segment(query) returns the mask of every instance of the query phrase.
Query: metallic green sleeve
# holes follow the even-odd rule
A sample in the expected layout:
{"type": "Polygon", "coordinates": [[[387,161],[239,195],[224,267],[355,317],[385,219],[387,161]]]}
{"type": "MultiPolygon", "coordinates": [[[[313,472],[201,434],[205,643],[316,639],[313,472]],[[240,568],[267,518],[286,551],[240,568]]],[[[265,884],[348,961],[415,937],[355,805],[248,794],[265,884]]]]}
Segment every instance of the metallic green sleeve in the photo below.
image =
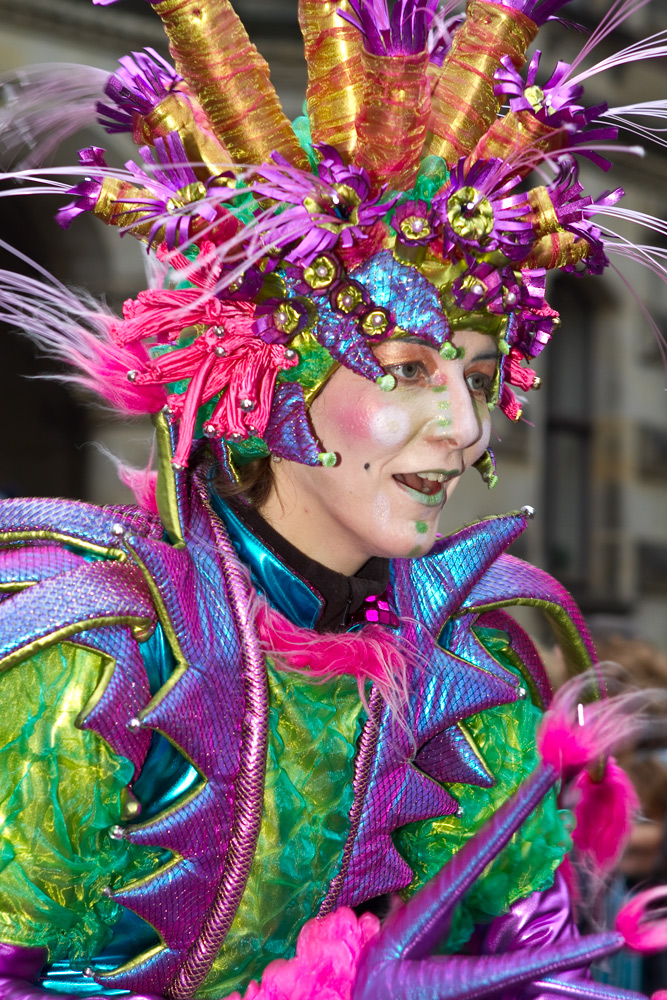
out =
{"type": "Polygon", "coordinates": [[[0,675],[0,697],[5,708],[0,718],[0,940],[14,944],[48,947],[50,962],[65,958],[82,961],[99,950],[111,937],[111,928],[121,908],[102,892],[109,885],[116,887],[155,868],[156,852],[110,838],[108,830],[121,819],[122,794],[133,773],[131,762],[114,754],[96,733],[78,728],[75,720],[100,681],[102,659],[99,653],[68,643],[46,649],[0,675]]]}

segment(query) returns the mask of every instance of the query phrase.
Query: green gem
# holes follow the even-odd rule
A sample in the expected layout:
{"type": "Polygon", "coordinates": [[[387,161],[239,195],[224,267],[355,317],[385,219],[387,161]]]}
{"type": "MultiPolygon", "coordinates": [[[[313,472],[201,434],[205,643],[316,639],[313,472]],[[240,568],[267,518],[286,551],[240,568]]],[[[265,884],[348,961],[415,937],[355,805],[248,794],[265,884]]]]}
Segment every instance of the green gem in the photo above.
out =
{"type": "Polygon", "coordinates": [[[394,389],[396,385],[396,380],[394,376],[388,373],[384,375],[379,377],[375,380],[382,391],[390,391],[394,389]]]}
{"type": "Polygon", "coordinates": [[[323,467],[329,468],[334,467],[337,463],[337,457],[336,453],[332,452],[325,452],[318,455],[318,460],[323,467]]]}
{"type": "Polygon", "coordinates": [[[455,360],[458,356],[458,350],[452,342],[446,340],[439,352],[441,357],[446,360],[455,360]]]}

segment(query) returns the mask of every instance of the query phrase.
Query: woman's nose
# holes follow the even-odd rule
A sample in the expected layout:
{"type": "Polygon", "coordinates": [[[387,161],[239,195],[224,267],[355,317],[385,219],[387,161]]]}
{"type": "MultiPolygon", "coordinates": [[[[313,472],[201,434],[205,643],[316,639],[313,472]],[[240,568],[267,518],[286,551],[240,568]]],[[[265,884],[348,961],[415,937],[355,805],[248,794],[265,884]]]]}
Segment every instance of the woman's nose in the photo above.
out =
{"type": "Polygon", "coordinates": [[[483,432],[483,425],[476,401],[472,397],[465,378],[461,375],[449,379],[442,391],[435,394],[434,410],[427,427],[427,434],[434,439],[445,441],[452,447],[462,451],[478,442],[483,432]]]}

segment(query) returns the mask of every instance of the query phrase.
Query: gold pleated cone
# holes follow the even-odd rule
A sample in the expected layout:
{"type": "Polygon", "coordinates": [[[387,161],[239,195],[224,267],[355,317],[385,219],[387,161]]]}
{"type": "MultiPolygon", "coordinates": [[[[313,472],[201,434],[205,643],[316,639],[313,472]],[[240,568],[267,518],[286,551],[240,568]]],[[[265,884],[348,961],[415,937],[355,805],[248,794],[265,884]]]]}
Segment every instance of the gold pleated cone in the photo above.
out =
{"type": "Polygon", "coordinates": [[[495,121],[487,133],[482,136],[468,159],[468,166],[480,159],[498,158],[516,163],[518,175],[526,176],[534,166],[533,152],[543,153],[557,149],[565,143],[565,134],[563,130],[555,129],[541,122],[528,109],[517,112],[511,112],[495,121]]]}
{"type": "Polygon", "coordinates": [[[227,149],[235,162],[257,164],[267,161],[274,150],[278,150],[293,165],[308,169],[308,162],[284,113],[270,79],[269,67],[250,40],[243,26],[228,0],[208,0],[205,4],[198,0],[164,0],[154,8],[162,20],[169,40],[170,51],[176,66],[206,113],[214,133],[227,149]]]}
{"type": "Polygon", "coordinates": [[[299,0],[299,21],[304,41],[305,54],[308,67],[307,108],[313,142],[333,145],[348,163],[353,160],[357,147],[356,122],[363,95],[364,77],[361,61],[362,42],[360,32],[337,14],[337,9],[345,6],[345,0],[299,0]]]}
{"type": "Polygon", "coordinates": [[[362,56],[365,77],[364,98],[357,125],[359,144],[357,163],[366,168],[377,183],[387,183],[396,190],[409,189],[414,182],[422,155],[430,108],[430,87],[427,73],[428,51],[412,55],[378,56],[364,50],[362,56]]]}
{"type": "Polygon", "coordinates": [[[183,143],[188,161],[193,165],[192,169],[199,180],[204,181],[219,174],[231,160],[229,153],[210,131],[206,130],[196,119],[195,111],[185,96],[175,92],[170,94],[151,112],[140,119],[134,131],[134,138],[137,144],[147,143],[153,145],[157,137],[163,137],[172,132],[177,132],[183,143]]]}
{"type": "Polygon", "coordinates": [[[469,154],[495,121],[500,103],[494,92],[494,74],[503,56],[509,55],[518,70],[524,65],[527,47],[537,35],[537,25],[518,11],[479,0],[468,0],[466,21],[455,31],[451,50],[446,57],[441,70],[434,66],[429,69],[432,81],[432,104],[424,153],[439,155],[449,163],[455,163],[460,156],[469,154]]]}

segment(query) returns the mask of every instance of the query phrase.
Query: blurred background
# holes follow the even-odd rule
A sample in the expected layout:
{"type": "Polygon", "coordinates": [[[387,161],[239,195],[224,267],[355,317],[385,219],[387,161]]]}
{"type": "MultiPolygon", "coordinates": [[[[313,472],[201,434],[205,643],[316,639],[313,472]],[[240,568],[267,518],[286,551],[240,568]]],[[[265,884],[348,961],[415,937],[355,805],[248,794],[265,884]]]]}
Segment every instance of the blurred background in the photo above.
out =
{"type": "MultiPolygon", "coordinates": [[[[515,426],[497,414],[494,437],[500,483],[491,494],[471,471],[446,509],[442,528],[446,533],[478,517],[531,505],[537,515],[512,551],[551,572],[571,590],[592,625],[602,657],[617,660],[640,683],[667,687],[667,403],[665,362],[642,305],[667,337],[667,287],[648,271],[615,258],[624,280],[610,268],[602,278],[555,277],[549,301],[561,312],[562,326],[536,366],[544,385],[525,402],[524,420],[515,426]]],[[[150,422],[119,422],[80,393],[36,376],[57,370],[14,331],[2,329],[0,494],[65,496],[101,503],[129,502],[130,494],[119,482],[104,448],[135,465],[147,463],[152,435],[150,422]]],[[[95,7],[87,0],[0,0],[0,73],[43,62],[83,63],[112,71],[121,55],[148,44],[167,55],[160,23],[144,0],[129,0],[110,7],[95,7]]],[[[132,238],[123,239],[84,213],[64,234],[52,219],[58,205],[48,198],[1,199],[0,235],[70,285],[86,288],[116,309],[143,286],[144,251],[132,238]]],[[[294,0],[233,0],[253,39],[270,64],[273,78],[288,117],[300,115],[306,80],[294,0]]],[[[649,741],[626,763],[640,786],[644,814],[619,877],[620,897],[629,885],[665,877],[665,819],[667,768],[663,742],[649,741]]],[[[667,219],[667,147],[649,146],[643,158],[622,154],[606,177],[582,161],[582,179],[588,194],[623,185],[631,208],[667,219]]],[[[607,100],[611,107],[667,96],[667,60],[631,64],[594,79],[587,85],[586,104],[607,100]]],[[[651,0],[597,51],[597,59],[667,26],[667,0],[651,0]]],[[[55,157],[55,164],[74,163],[77,149],[93,143],[107,148],[109,163],[122,163],[136,152],[129,140],[91,128],[66,145],[55,157]]],[[[540,32],[543,70],[549,74],[558,59],[571,60],[586,36],[553,23],[540,32]]],[[[625,960],[609,973],[618,985],[647,989],[667,986],[667,972],[657,959],[649,967],[625,960]]],[[[611,6],[611,0],[573,0],[565,14],[590,30],[611,6]]],[[[660,244],[656,234],[634,225],[622,233],[638,243],[660,244]]],[[[556,680],[561,666],[542,635],[556,680]]],[[[17,263],[0,252],[0,267],[17,263]]]]}

